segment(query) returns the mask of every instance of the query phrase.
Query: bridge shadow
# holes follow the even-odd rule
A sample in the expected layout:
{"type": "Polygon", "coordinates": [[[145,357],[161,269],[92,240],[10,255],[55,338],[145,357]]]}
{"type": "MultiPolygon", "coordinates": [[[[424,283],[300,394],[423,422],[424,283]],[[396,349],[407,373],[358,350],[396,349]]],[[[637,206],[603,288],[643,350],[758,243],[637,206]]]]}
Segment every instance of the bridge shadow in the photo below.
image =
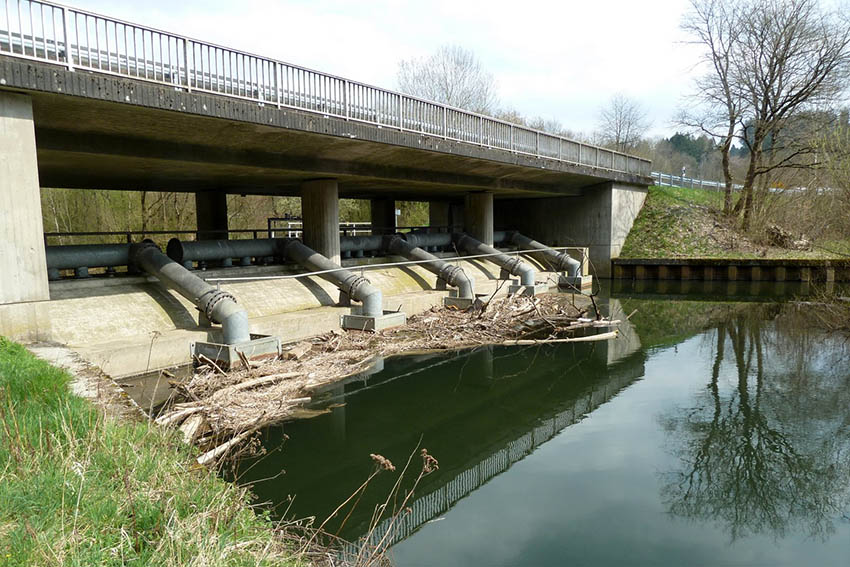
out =
{"type": "Polygon", "coordinates": [[[294,278],[297,282],[305,287],[319,302],[322,306],[334,306],[339,303],[323,288],[314,280],[308,276],[294,278]]]}
{"type": "Polygon", "coordinates": [[[428,282],[423,276],[412,269],[408,266],[399,266],[399,269],[404,273],[410,277],[424,290],[431,290],[435,289],[433,285],[428,282]]]}

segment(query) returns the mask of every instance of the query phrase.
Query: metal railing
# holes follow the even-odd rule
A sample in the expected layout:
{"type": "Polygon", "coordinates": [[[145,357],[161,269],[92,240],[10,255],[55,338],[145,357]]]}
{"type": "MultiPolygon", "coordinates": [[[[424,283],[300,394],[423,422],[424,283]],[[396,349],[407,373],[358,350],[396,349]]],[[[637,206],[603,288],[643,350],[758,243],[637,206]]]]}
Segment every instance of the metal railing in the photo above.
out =
{"type": "Polygon", "coordinates": [[[0,0],[0,54],[62,65],[72,70],[79,69],[158,83],[185,89],[254,101],[261,104],[298,109],[394,129],[439,137],[444,139],[614,172],[649,176],[652,168],[649,160],[586,144],[445,105],[244,52],[104,16],[55,3],[32,0],[0,0]]]}
{"type": "MultiPolygon", "coordinates": [[[[721,191],[725,190],[725,183],[716,181],[712,181],[687,177],[683,175],[678,176],[659,172],[651,172],[651,176],[657,185],[662,186],[702,189],[708,190],[721,191]]],[[[743,186],[739,184],[733,184],[733,191],[739,191],[743,186]]]]}

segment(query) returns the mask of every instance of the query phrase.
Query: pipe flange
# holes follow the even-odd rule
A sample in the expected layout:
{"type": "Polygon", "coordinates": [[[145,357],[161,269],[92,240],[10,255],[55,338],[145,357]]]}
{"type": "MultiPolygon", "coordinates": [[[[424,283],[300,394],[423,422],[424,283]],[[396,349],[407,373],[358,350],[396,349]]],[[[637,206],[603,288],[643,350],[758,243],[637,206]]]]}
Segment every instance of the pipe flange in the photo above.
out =
{"type": "Polygon", "coordinates": [[[522,264],[522,260],[517,257],[509,257],[509,259],[504,262],[503,269],[512,274],[514,274],[518,267],[522,264]]]}
{"type": "Polygon", "coordinates": [[[215,308],[220,302],[228,299],[237,304],[236,298],[231,294],[227,292],[219,290],[215,290],[211,292],[211,296],[204,308],[204,313],[209,320],[215,323],[221,323],[221,321],[214,319],[213,314],[215,308]]]}
{"type": "Polygon", "coordinates": [[[159,246],[149,239],[146,239],[141,242],[133,243],[130,246],[128,253],[128,259],[131,266],[139,267],[140,265],[138,258],[144,251],[152,248],[160,251],[159,246]]]}
{"type": "Polygon", "coordinates": [[[463,272],[463,270],[461,267],[452,265],[446,265],[440,270],[439,277],[448,283],[453,285],[457,278],[459,274],[463,272]]]}
{"type": "Polygon", "coordinates": [[[342,282],[340,288],[346,294],[351,298],[355,298],[358,289],[365,285],[369,285],[370,284],[369,280],[362,276],[355,276],[354,278],[350,278],[342,282]]]}

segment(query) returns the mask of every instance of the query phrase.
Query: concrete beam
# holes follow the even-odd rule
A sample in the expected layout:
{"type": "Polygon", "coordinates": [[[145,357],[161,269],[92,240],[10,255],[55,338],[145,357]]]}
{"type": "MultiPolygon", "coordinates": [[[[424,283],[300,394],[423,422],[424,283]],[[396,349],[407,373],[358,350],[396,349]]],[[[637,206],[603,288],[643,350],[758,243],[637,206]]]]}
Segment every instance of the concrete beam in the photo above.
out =
{"type": "Polygon", "coordinates": [[[47,300],[49,296],[44,239],[32,104],[29,97],[0,91],[0,304],[47,300]]]}
{"type": "Polygon", "coordinates": [[[223,239],[228,239],[227,194],[221,191],[208,191],[195,193],[196,213],[196,225],[200,240],[223,239]]]}
{"type": "Polygon", "coordinates": [[[321,179],[305,182],[301,188],[302,217],[304,232],[303,241],[306,246],[325,256],[335,263],[340,264],[339,211],[338,186],[336,179],[321,179]]]}
{"type": "Polygon", "coordinates": [[[372,234],[380,235],[394,232],[396,227],[396,217],[395,212],[396,204],[395,200],[391,199],[382,198],[380,199],[370,199],[370,205],[372,229],[372,234]]]}
{"type": "Polygon", "coordinates": [[[489,192],[476,192],[466,194],[464,214],[465,231],[472,237],[489,246],[493,246],[493,223],[494,217],[493,198],[493,194],[489,192]]]}

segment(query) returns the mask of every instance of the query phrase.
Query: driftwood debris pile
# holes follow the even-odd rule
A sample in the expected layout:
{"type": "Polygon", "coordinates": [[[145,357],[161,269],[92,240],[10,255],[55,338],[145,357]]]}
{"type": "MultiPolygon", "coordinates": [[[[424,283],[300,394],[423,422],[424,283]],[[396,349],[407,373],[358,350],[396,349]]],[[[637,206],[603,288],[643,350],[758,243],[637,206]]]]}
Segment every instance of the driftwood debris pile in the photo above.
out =
{"type": "MultiPolygon", "coordinates": [[[[580,329],[616,326],[617,321],[586,317],[586,310],[571,302],[575,296],[564,294],[547,294],[536,297],[509,296],[496,298],[468,310],[435,308],[411,317],[406,326],[375,332],[333,331],[290,346],[280,359],[265,362],[260,365],[246,364],[240,369],[225,373],[213,365],[201,365],[188,380],[176,385],[172,400],[156,420],[160,424],[179,428],[187,442],[196,444],[206,451],[198,460],[203,464],[212,463],[246,441],[260,428],[309,413],[302,409],[318,387],[368,369],[374,359],[412,351],[455,349],[486,344],[532,344],[540,342],[561,342],[589,339],[575,336],[580,329]]],[[[591,336],[590,340],[603,340],[616,337],[616,331],[591,336]]]]}

